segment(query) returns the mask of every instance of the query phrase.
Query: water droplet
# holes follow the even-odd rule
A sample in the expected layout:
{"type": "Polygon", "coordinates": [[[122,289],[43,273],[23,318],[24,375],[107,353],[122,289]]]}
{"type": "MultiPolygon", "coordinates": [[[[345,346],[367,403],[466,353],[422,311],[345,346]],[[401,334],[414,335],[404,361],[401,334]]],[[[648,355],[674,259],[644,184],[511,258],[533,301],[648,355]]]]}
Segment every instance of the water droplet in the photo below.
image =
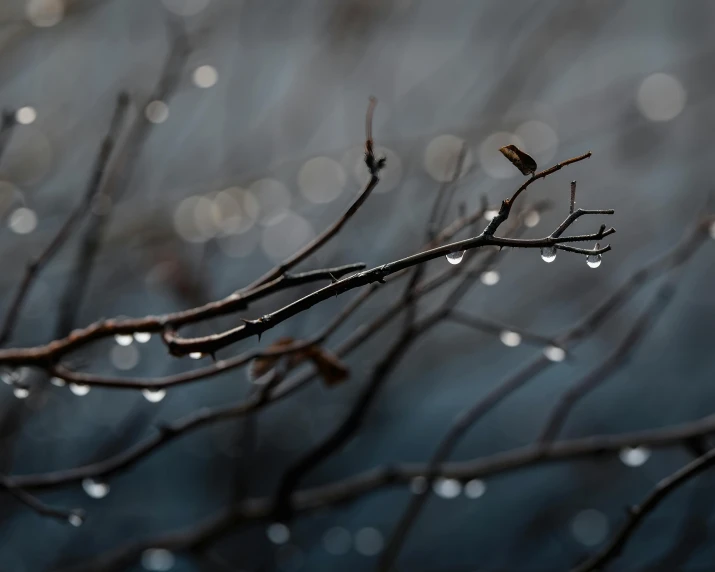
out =
{"type": "Polygon", "coordinates": [[[143,551],[141,558],[141,563],[144,569],[154,572],[166,572],[172,569],[175,562],[175,558],[172,552],[168,550],[159,548],[153,548],[143,551]]]}
{"type": "Polygon", "coordinates": [[[128,334],[119,334],[115,335],[115,342],[121,346],[128,346],[133,342],[133,338],[132,335],[128,334]]]}
{"type": "Polygon", "coordinates": [[[499,211],[495,209],[489,209],[484,212],[484,217],[487,221],[491,221],[498,215],[499,211]]]}
{"type": "Polygon", "coordinates": [[[24,125],[28,125],[32,123],[36,120],[37,116],[36,110],[33,107],[27,106],[18,109],[15,115],[17,122],[24,125]]]}
{"type": "Polygon", "coordinates": [[[556,257],[556,247],[545,247],[541,249],[541,257],[545,262],[550,263],[554,261],[556,257]]]}
{"type": "Polygon", "coordinates": [[[500,279],[500,275],[497,271],[492,270],[482,273],[480,277],[480,281],[485,285],[489,286],[494,285],[498,283],[500,279]]]}
{"type": "Polygon", "coordinates": [[[540,215],[538,211],[529,211],[524,218],[524,223],[527,228],[532,228],[538,225],[540,221],[540,215]]]}
{"type": "Polygon", "coordinates": [[[648,448],[640,446],[636,447],[629,447],[622,449],[619,453],[619,458],[626,466],[633,467],[637,467],[642,465],[649,459],[651,452],[648,448]]]}
{"type": "Polygon", "coordinates": [[[600,266],[601,264],[602,258],[603,257],[599,254],[595,255],[588,255],[586,258],[587,265],[591,268],[596,268],[600,266]]]}
{"type": "Polygon", "coordinates": [[[479,498],[483,496],[486,490],[486,485],[482,480],[478,479],[474,479],[469,481],[465,484],[464,491],[466,497],[473,499],[479,498]]]}
{"type": "Polygon", "coordinates": [[[80,396],[84,396],[88,394],[90,390],[90,386],[85,384],[74,383],[70,383],[69,386],[70,391],[75,395],[80,396]]]}
{"type": "Polygon", "coordinates": [[[28,388],[20,387],[14,387],[13,392],[14,396],[19,399],[24,399],[28,397],[30,392],[28,388]]]}
{"type": "Polygon", "coordinates": [[[520,334],[511,331],[505,330],[500,333],[500,339],[503,344],[509,347],[515,347],[520,345],[522,339],[520,334]]]}
{"type": "Polygon", "coordinates": [[[81,526],[84,522],[84,517],[78,512],[74,512],[69,515],[68,520],[68,521],[72,526],[77,527],[81,526]]]}
{"type": "Polygon", "coordinates": [[[455,252],[452,252],[446,255],[446,259],[450,264],[455,265],[459,264],[463,259],[464,255],[464,251],[459,251],[455,252]]]}
{"type": "Polygon", "coordinates": [[[51,384],[57,387],[62,387],[66,385],[66,383],[64,379],[57,377],[53,377],[49,380],[51,384]]]}
{"type": "Polygon", "coordinates": [[[188,354],[190,358],[196,360],[201,359],[203,356],[204,355],[200,352],[192,352],[188,354]]]}
{"type": "Polygon", "coordinates": [[[151,333],[147,332],[137,332],[133,334],[134,340],[135,340],[139,343],[146,343],[150,341],[151,337],[151,333]]]}
{"type": "Polygon", "coordinates": [[[544,355],[551,361],[556,362],[560,362],[564,360],[566,356],[566,353],[564,349],[557,346],[547,346],[543,351],[544,355]]]}
{"type": "Polygon", "coordinates": [[[88,496],[95,499],[100,499],[105,497],[109,493],[110,487],[107,483],[89,478],[87,478],[82,481],[82,487],[88,496]]]}
{"type": "Polygon", "coordinates": [[[457,479],[441,478],[435,480],[433,484],[433,491],[439,496],[446,499],[456,498],[461,493],[462,487],[461,483],[457,479]]]}
{"type": "Polygon", "coordinates": [[[161,401],[165,397],[166,393],[166,389],[151,389],[147,388],[147,389],[142,390],[142,394],[149,402],[156,403],[161,401]]]}
{"type": "Polygon", "coordinates": [[[284,524],[280,523],[273,523],[268,527],[266,532],[269,540],[275,544],[285,544],[290,538],[290,531],[288,527],[284,524]]]}

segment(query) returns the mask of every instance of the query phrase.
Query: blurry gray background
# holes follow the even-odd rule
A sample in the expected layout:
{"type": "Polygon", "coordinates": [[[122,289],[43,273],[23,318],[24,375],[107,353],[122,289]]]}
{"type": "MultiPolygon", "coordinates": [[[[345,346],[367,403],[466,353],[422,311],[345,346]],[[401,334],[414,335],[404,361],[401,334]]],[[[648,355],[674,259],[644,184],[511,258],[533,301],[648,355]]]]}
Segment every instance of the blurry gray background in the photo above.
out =
{"type": "MultiPolygon", "coordinates": [[[[591,150],[594,157],[531,187],[524,200],[553,199],[555,206],[527,236],[548,235],[567,212],[568,182],[579,179],[578,206],[615,209],[613,247],[597,270],[563,251],[549,266],[532,250],[509,252],[500,264],[498,285],[478,284],[460,306],[478,315],[550,336],[574,323],[640,265],[672,245],[702,210],[712,184],[713,83],[715,3],[698,1],[310,0],[3,0],[0,9],[0,107],[18,110],[18,124],[0,166],[0,310],[3,314],[28,260],[47,244],[81,196],[120,89],[132,95],[132,114],[148,117],[146,139],[134,169],[119,176],[122,189],[82,305],[79,324],[114,315],[143,316],[184,308],[226,295],[259,275],[334,221],[359,190],[365,174],[360,165],[367,97],[378,96],[373,135],[389,159],[383,182],[338,238],[302,266],[306,269],[359,261],[375,266],[419,250],[432,200],[455,152],[467,141],[469,172],[461,181],[456,200],[476,209],[483,194],[495,205],[519,186],[522,177],[497,153],[500,146],[517,142],[543,166],[591,150]],[[167,15],[181,20],[192,48],[172,96],[147,107],[171,45],[167,15]],[[224,202],[219,218],[231,228],[221,230],[212,203],[225,188],[237,200],[224,202]]],[[[258,415],[258,451],[248,456],[240,449],[242,422],[224,423],[182,438],[111,482],[110,495],[91,500],[78,485],[42,495],[49,501],[86,508],[89,521],[79,529],[41,518],[6,496],[1,498],[0,571],[34,572],[77,561],[126,541],[189,524],[227,504],[241,486],[253,496],[271,494],[285,465],[329,432],[344,417],[365,375],[396,331],[393,326],[348,359],[352,380],[330,391],[318,383],[258,415]]],[[[622,523],[624,506],[639,501],[655,482],[688,460],[685,450],[658,451],[636,468],[615,459],[552,465],[493,478],[479,499],[435,497],[424,512],[400,560],[404,570],[561,570],[592,551],[622,523]]],[[[303,485],[326,483],[388,461],[424,461],[461,408],[486,392],[540,349],[525,345],[509,349],[496,338],[455,325],[442,325],[418,343],[389,380],[358,439],[307,478],[303,485]]],[[[577,407],[563,434],[572,437],[661,426],[713,412],[713,248],[707,244],[682,275],[675,301],[627,367],[577,407]]],[[[10,386],[0,385],[2,423],[2,463],[7,474],[73,467],[120,451],[151,432],[155,422],[244,397],[250,385],[243,370],[225,376],[170,390],[165,400],[153,405],[136,392],[95,389],[82,398],[55,386],[39,399],[17,400],[10,386]]],[[[368,570],[410,493],[391,489],[368,495],[353,504],[298,520],[287,544],[275,545],[260,525],[228,538],[216,548],[237,570],[368,570]],[[328,532],[350,541],[329,544],[328,532]]],[[[472,430],[453,458],[466,460],[531,442],[557,396],[608,351],[646,302],[648,289],[572,355],[508,399],[472,430]]],[[[652,515],[611,570],[712,570],[714,477],[705,475],[675,494],[652,515]]],[[[56,308],[77,248],[76,235],[40,277],[31,294],[11,346],[45,344],[55,329],[56,308]]],[[[107,339],[81,354],[92,371],[143,376],[173,374],[195,364],[173,360],[156,339],[124,348],[107,339]]],[[[346,302],[341,296],[281,325],[268,338],[310,335],[346,302]]],[[[370,301],[338,334],[337,340],[375,314],[401,290],[394,286],[370,301]]],[[[204,570],[205,564],[177,553],[172,571],[204,570]]],[[[257,316],[290,300],[288,292],[251,308],[257,316]]]]}

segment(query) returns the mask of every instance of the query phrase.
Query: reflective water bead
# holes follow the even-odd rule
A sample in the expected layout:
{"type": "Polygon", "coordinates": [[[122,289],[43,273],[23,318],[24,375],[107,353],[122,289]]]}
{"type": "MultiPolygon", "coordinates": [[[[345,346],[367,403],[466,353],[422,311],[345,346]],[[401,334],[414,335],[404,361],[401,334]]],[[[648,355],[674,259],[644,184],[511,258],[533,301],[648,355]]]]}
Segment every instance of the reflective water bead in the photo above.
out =
{"type": "Polygon", "coordinates": [[[446,255],[446,259],[450,264],[455,265],[459,264],[463,259],[464,255],[464,251],[455,251],[457,252],[452,252],[446,255]]]}
{"type": "Polygon", "coordinates": [[[599,253],[595,255],[588,255],[586,258],[587,265],[591,268],[596,268],[600,266],[601,265],[602,257],[599,253]]]}
{"type": "Polygon", "coordinates": [[[110,487],[107,483],[89,478],[87,478],[82,481],[82,487],[86,494],[92,498],[96,499],[100,499],[105,497],[109,493],[110,487]]]}
{"type": "Polygon", "coordinates": [[[166,394],[166,390],[162,388],[163,389],[151,389],[147,388],[147,389],[142,390],[142,394],[147,401],[154,403],[160,402],[164,398],[166,394]]]}
{"type": "Polygon", "coordinates": [[[554,261],[556,257],[556,247],[543,247],[541,250],[541,257],[545,262],[550,263],[554,261]]]}

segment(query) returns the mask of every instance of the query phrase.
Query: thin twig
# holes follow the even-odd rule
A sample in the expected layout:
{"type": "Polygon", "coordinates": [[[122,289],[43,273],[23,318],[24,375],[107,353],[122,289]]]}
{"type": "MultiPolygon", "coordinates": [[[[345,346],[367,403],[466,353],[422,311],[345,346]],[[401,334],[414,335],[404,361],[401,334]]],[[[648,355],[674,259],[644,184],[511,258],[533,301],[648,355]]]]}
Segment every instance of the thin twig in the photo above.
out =
{"type": "Polygon", "coordinates": [[[277,278],[304,260],[319,249],[339,232],[342,228],[353,216],[365,202],[379,182],[379,171],[385,164],[384,159],[377,160],[374,155],[372,133],[372,116],[377,100],[371,96],[366,116],[366,152],[365,161],[371,173],[370,179],[358,196],[339,219],[309,243],[248,286],[238,292],[243,292],[252,290],[277,278]]]}
{"type": "Polygon", "coordinates": [[[83,199],[75,208],[52,240],[38,258],[28,264],[22,281],[7,311],[3,326],[0,330],[0,347],[11,337],[24,301],[34,281],[71,235],[78,227],[81,220],[92,207],[92,203],[98,192],[129,103],[129,96],[125,93],[121,93],[118,97],[108,131],[103,140],[92,171],[83,199]]]}
{"type": "Polygon", "coordinates": [[[624,365],[629,357],[637,348],[649,332],[653,331],[654,325],[669,305],[674,296],[677,281],[675,277],[671,277],[659,288],[650,304],[641,312],[624,338],[614,351],[595,368],[567,390],[556,404],[548,418],[539,440],[543,444],[554,440],[563,426],[570,412],[579,400],[592,391],[624,365]]]}
{"type": "Polygon", "coordinates": [[[8,109],[2,111],[0,123],[0,161],[1,161],[9,143],[13,130],[16,125],[15,111],[8,109]]]}
{"type": "Polygon", "coordinates": [[[572,569],[572,572],[591,572],[604,569],[603,566],[618,557],[631,536],[635,533],[643,520],[670,494],[691,479],[715,464],[715,448],[708,452],[659,482],[650,494],[640,505],[629,508],[628,513],[628,519],[615,536],[602,551],[581,564],[572,569]]]}
{"type": "MultiPolygon", "coordinates": [[[[543,353],[526,364],[519,370],[498,385],[484,397],[460,415],[441,441],[430,460],[425,478],[427,480],[424,494],[413,496],[389,540],[380,560],[379,570],[389,570],[396,560],[409,532],[416,521],[430,493],[430,488],[440,471],[440,467],[447,459],[463,436],[479,419],[503,400],[553,363],[543,353]]],[[[709,220],[699,222],[681,243],[668,253],[640,269],[616,291],[603,302],[580,323],[556,339],[556,346],[566,349],[575,345],[588,334],[598,328],[605,319],[622,304],[651,276],[665,269],[676,268],[685,263],[697,250],[704,240],[709,220]]],[[[569,216],[568,220],[579,212],[580,208],[569,216]]]]}
{"type": "MultiPolygon", "coordinates": [[[[490,477],[552,462],[563,462],[592,457],[603,458],[614,455],[624,448],[642,445],[653,449],[679,447],[688,439],[715,433],[715,414],[695,421],[662,428],[615,435],[601,435],[552,443],[547,448],[531,445],[473,460],[449,463],[442,466],[440,476],[461,481],[490,477]]],[[[194,525],[142,541],[129,543],[99,556],[86,564],[68,569],[77,572],[120,570],[137,560],[145,548],[158,547],[177,551],[191,549],[243,522],[265,521],[274,518],[274,497],[247,498],[240,503],[223,510],[194,525]]],[[[310,512],[327,506],[334,507],[351,502],[365,495],[387,487],[402,486],[428,473],[430,466],[417,464],[400,464],[377,467],[335,482],[295,492],[291,499],[291,505],[296,513],[310,512]]],[[[23,482],[23,477],[14,477],[18,485],[23,482]]]]}

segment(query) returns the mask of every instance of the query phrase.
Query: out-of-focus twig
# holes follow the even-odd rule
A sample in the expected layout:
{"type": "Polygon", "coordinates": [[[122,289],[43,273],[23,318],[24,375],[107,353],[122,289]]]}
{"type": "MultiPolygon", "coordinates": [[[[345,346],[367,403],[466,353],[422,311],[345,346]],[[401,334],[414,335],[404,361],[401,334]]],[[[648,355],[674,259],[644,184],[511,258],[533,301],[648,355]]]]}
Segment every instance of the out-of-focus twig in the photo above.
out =
{"type": "Polygon", "coordinates": [[[0,334],[0,346],[4,344],[10,337],[17,322],[24,300],[31,287],[32,283],[78,227],[82,219],[89,211],[99,190],[129,104],[129,96],[125,93],[121,93],[118,97],[108,131],[103,140],[82,200],[71,213],[58,232],[42,253],[34,260],[28,264],[23,278],[9,306],[0,334]]]}
{"type": "Polygon", "coordinates": [[[659,482],[650,494],[640,505],[628,508],[628,520],[616,534],[614,538],[599,553],[572,569],[572,572],[591,572],[605,569],[602,567],[619,556],[623,548],[631,537],[637,530],[641,523],[666,497],[688,481],[715,464],[715,448],[708,452],[659,482]]]}

